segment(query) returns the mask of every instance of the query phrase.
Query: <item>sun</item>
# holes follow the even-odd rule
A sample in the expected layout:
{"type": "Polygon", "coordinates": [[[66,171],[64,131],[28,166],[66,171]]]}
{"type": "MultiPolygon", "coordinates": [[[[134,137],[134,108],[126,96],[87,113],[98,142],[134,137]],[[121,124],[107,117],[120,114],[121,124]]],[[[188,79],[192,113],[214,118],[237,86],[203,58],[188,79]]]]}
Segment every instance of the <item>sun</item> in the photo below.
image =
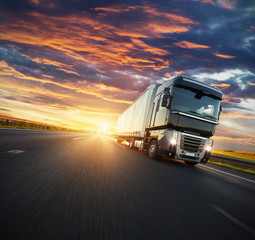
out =
{"type": "Polygon", "coordinates": [[[106,132],[108,128],[108,123],[104,122],[105,123],[101,123],[101,130],[102,132],[106,132]]]}

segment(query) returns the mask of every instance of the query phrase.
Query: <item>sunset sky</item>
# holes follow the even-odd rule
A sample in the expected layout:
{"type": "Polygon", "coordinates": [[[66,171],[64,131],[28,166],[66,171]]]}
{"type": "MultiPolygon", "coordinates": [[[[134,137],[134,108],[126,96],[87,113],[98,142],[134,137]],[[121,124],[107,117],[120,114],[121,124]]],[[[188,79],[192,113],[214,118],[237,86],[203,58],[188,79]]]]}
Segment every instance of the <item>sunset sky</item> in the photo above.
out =
{"type": "Polygon", "coordinates": [[[114,132],[118,116],[151,84],[166,82],[169,78],[182,74],[220,88],[224,92],[223,111],[214,139],[215,143],[214,149],[249,150],[255,150],[255,0],[178,0],[138,1],[96,0],[92,1],[74,0],[1,0],[0,6],[0,115],[15,117],[73,128],[102,130],[114,132]]]}

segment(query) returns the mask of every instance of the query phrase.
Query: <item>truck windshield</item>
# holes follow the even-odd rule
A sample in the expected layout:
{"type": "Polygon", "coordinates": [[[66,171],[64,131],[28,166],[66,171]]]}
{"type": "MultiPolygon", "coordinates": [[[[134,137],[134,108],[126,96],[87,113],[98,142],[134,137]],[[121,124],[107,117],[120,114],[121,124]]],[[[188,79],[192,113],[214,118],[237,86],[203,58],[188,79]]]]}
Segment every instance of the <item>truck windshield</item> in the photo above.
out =
{"type": "Polygon", "coordinates": [[[217,120],[218,118],[219,108],[220,104],[220,100],[212,97],[207,94],[200,92],[200,93],[194,89],[189,89],[175,86],[174,88],[174,92],[173,97],[171,104],[171,109],[173,110],[191,114],[197,116],[209,119],[217,120]]]}

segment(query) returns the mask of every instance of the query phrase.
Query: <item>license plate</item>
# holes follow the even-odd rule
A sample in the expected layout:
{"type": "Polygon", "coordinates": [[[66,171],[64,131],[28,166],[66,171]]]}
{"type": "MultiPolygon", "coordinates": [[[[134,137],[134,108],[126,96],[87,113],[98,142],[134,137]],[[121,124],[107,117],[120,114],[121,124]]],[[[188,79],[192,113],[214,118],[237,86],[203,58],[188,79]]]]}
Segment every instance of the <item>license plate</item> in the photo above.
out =
{"type": "Polygon", "coordinates": [[[197,154],[193,153],[186,152],[185,155],[187,156],[196,157],[196,155],[197,154]]]}

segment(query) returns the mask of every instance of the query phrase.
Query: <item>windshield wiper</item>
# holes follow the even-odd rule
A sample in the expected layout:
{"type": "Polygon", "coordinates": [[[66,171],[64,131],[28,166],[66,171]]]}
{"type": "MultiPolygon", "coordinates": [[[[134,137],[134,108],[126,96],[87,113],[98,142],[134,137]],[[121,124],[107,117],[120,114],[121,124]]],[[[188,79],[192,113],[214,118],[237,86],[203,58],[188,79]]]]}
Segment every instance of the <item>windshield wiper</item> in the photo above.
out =
{"type": "Polygon", "coordinates": [[[197,115],[201,115],[195,111],[190,110],[185,112],[190,113],[195,113],[197,115]]]}
{"type": "Polygon", "coordinates": [[[187,113],[193,113],[199,116],[203,117],[207,117],[211,119],[216,120],[216,118],[214,117],[203,113],[201,114],[195,111],[189,110],[191,111],[187,111],[187,113]]]}

